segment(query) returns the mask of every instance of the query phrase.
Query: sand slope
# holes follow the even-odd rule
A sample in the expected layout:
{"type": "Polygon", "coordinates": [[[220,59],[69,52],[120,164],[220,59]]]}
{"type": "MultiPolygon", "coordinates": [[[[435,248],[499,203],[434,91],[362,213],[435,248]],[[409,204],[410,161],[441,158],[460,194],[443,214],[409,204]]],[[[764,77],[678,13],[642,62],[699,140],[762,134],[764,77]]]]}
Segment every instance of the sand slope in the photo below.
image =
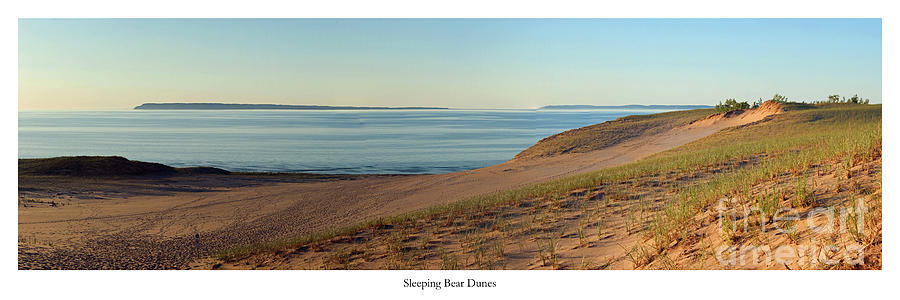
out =
{"type": "Polygon", "coordinates": [[[330,180],[311,182],[268,183],[248,186],[219,188],[204,192],[176,192],[172,194],[89,200],[79,199],[61,199],[69,204],[57,207],[19,207],[19,268],[182,268],[189,258],[209,253],[217,249],[244,244],[260,240],[312,232],[349,225],[372,217],[392,215],[446,203],[465,198],[632,162],[651,154],[677,147],[728,127],[757,122],[782,110],[777,103],[767,103],[758,109],[714,115],[664,133],[634,138],[601,150],[525,160],[516,160],[480,169],[447,174],[411,176],[365,176],[350,180],[330,180]]]}

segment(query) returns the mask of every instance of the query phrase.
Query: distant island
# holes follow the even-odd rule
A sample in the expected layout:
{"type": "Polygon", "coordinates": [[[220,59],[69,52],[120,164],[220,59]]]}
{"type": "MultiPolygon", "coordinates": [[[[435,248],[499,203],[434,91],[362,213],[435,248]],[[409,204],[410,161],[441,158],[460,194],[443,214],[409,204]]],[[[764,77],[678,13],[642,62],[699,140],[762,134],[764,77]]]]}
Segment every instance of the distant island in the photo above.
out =
{"type": "Polygon", "coordinates": [[[332,106],[310,105],[293,105],[271,104],[244,104],[222,103],[145,103],[133,108],[137,110],[410,110],[433,109],[449,109],[441,107],[376,107],[354,106],[332,106]]]}
{"type": "Polygon", "coordinates": [[[678,109],[678,110],[685,109],[699,109],[712,108],[715,106],[707,105],[631,105],[609,106],[581,105],[547,105],[538,109],[638,109],[655,110],[678,109]]]}

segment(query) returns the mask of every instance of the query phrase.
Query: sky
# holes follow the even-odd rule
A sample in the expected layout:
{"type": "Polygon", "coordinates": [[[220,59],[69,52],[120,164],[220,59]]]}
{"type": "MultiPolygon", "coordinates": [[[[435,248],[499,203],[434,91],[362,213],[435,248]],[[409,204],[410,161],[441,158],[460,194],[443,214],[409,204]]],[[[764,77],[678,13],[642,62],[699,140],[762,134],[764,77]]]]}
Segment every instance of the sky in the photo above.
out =
{"type": "Polygon", "coordinates": [[[205,102],[380,106],[433,106],[457,108],[534,108],[546,105],[713,104],[728,98],[750,101],[780,93],[790,100],[823,100],[830,94],[857,95],[881,103],[882,44],[881,19],[20,19],[18,24],[19,110],[65,110],[128,109],[146,102],[205,102]]]}

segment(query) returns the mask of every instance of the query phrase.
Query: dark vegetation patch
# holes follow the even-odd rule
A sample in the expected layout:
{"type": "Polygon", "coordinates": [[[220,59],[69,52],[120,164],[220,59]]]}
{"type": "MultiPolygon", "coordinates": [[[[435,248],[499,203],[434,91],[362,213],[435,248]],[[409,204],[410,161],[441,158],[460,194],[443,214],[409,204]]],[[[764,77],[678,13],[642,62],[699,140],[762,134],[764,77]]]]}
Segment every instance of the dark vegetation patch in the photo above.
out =
{"type": "Polygon", "coordinates": [[[222,169],[213,167],[187,167],[185,168],[176,168],[177,173],[185,175],[211,174],[226,175],[232,172],[222,169]]]}
{"type": "Polygon", "coordinates": [[[176,168],[162,164],[130,160],[120,156],[69,156],[61,157],[34,159],[18,159],[18,172],[19,176],[26,175],[41,176],[41,175],[97,177],[166,175],[230,174],[230,171],[212,167],[200,167],[176,168]]]}
{"type": "Polygon", "coordinates": [[[39,159],[19,159],[18,168],[19,175],[51,175],[74,176],[130,176],[153,175],[170,175],[176,173],[175,168],[161,164],[136,161],[132,161],[122,157],[114,156],[74,156],[70,157],[59,157],[39,159]]]}

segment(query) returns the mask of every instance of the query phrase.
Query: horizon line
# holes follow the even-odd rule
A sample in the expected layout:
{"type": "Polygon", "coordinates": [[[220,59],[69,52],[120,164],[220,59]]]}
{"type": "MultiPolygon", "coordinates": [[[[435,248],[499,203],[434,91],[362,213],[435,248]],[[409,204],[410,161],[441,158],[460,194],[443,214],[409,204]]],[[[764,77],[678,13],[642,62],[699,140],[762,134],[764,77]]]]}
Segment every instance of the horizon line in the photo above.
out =
{"type": "Polygon", "coordinates": [[[715,104],[629,104],[606,105],[586,104],[549,104],[536,107],[491,107],[487,108],[467,107],[449,107],[439,106],[431,107],[409,106],[374,106],[352,105],[332,105],[310,104],[288,104],[266,103],[236,103],[214,102],[146,102],[136,106],[116,108],[44,108],[18,109],[19,112],[34,111],[122,111],[145,110],[292,110],[290,109],[136,109],[136,107],[145,104],[226,104],[249,105],[302,106],[320,106],[324,108],[320,109],[312,108],[299,110],[334,110],[327,107],[343,108],[343,110],[356,110],[353,108],[359,108],[359,110],[387,110],[405,108],[417,108],[414,110],[427,110],[431,109],[440,110],[538,110],[545,107],[558,106],[604,107],[650,106],[676,107],[679,106],[695,106],[714,107],[715,104]]]}

